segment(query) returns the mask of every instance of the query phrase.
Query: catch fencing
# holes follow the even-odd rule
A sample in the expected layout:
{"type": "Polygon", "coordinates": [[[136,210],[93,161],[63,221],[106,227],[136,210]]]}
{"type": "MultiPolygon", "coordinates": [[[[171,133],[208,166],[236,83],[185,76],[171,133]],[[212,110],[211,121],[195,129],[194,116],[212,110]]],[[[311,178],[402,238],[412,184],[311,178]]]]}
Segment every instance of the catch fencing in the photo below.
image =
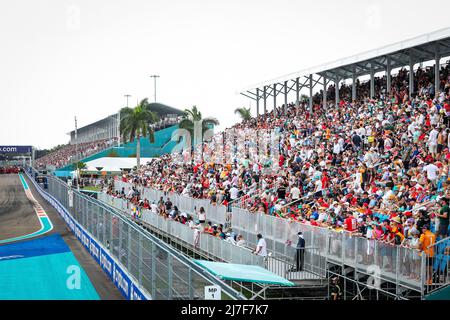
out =
{"type": "Polygon", "coordinates": [[[205,299],[205,286],[220,285],[225,299],[242,299],[241,295],[222,281],[206,274],[199,268],[194,266],[168,248],[157,239],[147,234],[132,222],[100,202],[74,190],[55,177],[48,176],[48,194],[56,201],[50,202],[55,206],[56,202],[65,212],[66,221],[74,232],[83,232],[92,239],[101,250],[114,261],[114,265],[125,271],[120,275],[121,281],[116,281],[119,276],[118,268],[105,265],[99,262],[104,270],[121,289],[127,288],[126,298],[130,297],[130,290],[133,286],[147,292],[147,296],[152,300],[197,299],[205,299]],[[81,228],[72,228],[71,224],[77,224],[81,228]]]}
{"type": "MultiPolygon", "coordinates": [[[[230,263],[258,265],[264,267],[264,258],[253,254],[249,249],[235,245],[208,234],[200,232],[196,233],[195,230],[186,225],[176,221],[165,218],[146,209],[140,211],[141,216],[137,219],[175,238],[179,239],[197,249],[207,253],[212,256],[221,261],[230,263]]],[[[122,211],[132,218],[132,205],[127,201],[123,199],[113,197],[104,193],[99,193],[98,199],[122,211]]]]}

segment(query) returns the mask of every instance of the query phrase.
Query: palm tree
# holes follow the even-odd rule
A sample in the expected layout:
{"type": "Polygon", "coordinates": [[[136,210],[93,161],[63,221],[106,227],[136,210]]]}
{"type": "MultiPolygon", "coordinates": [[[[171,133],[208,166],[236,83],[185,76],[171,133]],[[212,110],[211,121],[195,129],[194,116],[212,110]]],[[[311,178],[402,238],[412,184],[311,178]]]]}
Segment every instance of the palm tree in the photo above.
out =
{"type": "Polygon", "coordinates": [[[234,113],[239,115],[243,121],[247,121],[251,119],[251,110],[252,109],[243,107],[241,108],[236,108],[234,111],[234,113]]]}
{"type": "Polygon", "coordinates": [[[137,139],[136,151],[137,163],[137,170],[140,170],[140,137],[142,136],[146,137],[148,135],[150,142],[154,143],[154,129],[151,125],[160,120],[156,113],[151,111],[147,98],[145,98],[134,108],[125,107],[120,110],[121,119],[120,126],[120,132],[123,138],[123,141],[128,141],[132,142],[137,139]]]}
{"type": "Polygon", "coordinates": [[[195,105],[190,109],[185,109],[183,119],[179,122],[179,127],[188,131],[191,137],[191,141],[194,142],[194,128],[196,122],[201,122],[202,128],[202,139],[205,132],[210,129],[211,126],[215,126],[219,125],[219,121],[215,118],[210,117],[202,118],[202,115],[195,105]]]}
{"type": "MultiPolygon", "coordinates": [[[[194,149],[194,144],[204,141],[195,141],[196,137],[194,132],[195,124],[201,121],[201,140],[203,140],[204,133],[212,127],[210,126],[215,126],[219,125],[219,121],[215,118],[210,117],[202,118],[202,115],[195,105],[190,109],[185,109],[183,117],[179,124],[179,128],[187,130],[189,132],[191,139],[191,154],[194,149]]],[[[202,159],[203,157],[203,146],[202,148],[202,159]]]]}
{"type": "Polygon", "coordinates": [[[308,96],[304,94],[303,93],[300,97],[300,102],[307,103],[309,100],[309,96],[308,96]]]}
{"type": "Polygon", "coordinates": [[[76,170],[77,186],[77,187],[79,191],[80,179],[80,175],[79,171],[85,169],[87,167],[85,163],[80,161],[79,161],[72,164],[72,168],[75,172],[76,170]]]}
{"type": "Polygon", "coordinates": [[[86,168],[86,163],[80,161],[80,162],[73,163],[72,167],[74,171],[75,170],[82,170],[86,168]]]}

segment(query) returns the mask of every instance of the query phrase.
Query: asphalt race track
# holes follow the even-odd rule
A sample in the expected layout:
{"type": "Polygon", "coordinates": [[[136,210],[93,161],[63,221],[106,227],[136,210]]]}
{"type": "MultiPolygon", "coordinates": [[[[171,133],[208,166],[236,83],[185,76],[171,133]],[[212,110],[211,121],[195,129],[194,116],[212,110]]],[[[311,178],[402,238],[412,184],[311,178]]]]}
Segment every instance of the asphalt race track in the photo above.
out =
{"type": "MultiPolygon", "coordinates": [[[[21,236],[35,232],[40,229],[40,223],[32,204],[27,198],[19,177],[16,173],[15,174],[0,175],[0,240],[21,236]]],[[[30,180],[24,174],[24,177],[34,197],[43,208],[53,224],[53,230],[40,236],[35,237],[31,240],[37,239],[51,235],[59,234],[75,257],[88,276],[100,299],[105,300],[122,300],[123,298],[119,291],[108,278],[101,268],[72,233],[68,228],[65,222],[54,208],[42,198],[30,180]]]]}
{"type": "Polygon", "coordinates": [[[40,227],[39,221],[32,204],[25,194],[22,184],[17,174],[6,174],[4,175],[0,175],[0,240],[17,237],[37,231],[40,227]]]}

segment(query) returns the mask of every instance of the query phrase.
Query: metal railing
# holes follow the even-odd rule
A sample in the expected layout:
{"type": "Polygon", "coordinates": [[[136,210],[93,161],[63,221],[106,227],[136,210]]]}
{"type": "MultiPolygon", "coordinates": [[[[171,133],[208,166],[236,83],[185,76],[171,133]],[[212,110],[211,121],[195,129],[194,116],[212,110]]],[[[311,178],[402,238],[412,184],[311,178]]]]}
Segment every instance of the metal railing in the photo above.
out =
{"type": "MultiPolygon", "coordinates": [[[[262,257],[253,254],[251,248],[237,246],[229,242],[204,233],[199,233],[199,238],[195,239],[194,230],[188,226],[153,213],[149,210],[141,210],[141,217],[135,220],[136,222],[149,225],[160,232],[170,235],[171,239],[176,238],[182,241],[194,250],[199,250],[216,260],[231,263],[258,265],[264,267],[280,276],[290,279],[303,280],[325,278],[325,259],[321,258],[317,248],[307,248],[303,258],[304,272],[290,272],[289,270],[295,267],[295,252],[293,257],[283,257],[283,259],[274,256],[262,257]]],[[[122,211],[130,217],[134,206],[126,199],[116,198],[103,193],[98,195],[100,200],[122,211]]]]}
{"type": "Polygon", "coordinates": [[[124,217],[100,202],[76,191],[67,186],[64,182],[54,177],[48,176],[48,192],[61,203],[75,220],[79,223],[121,263],[138,284],[150,294],[154,300],[193,299],[204,299],[204,287],[210,285],[220,285],[227,299],[245,299],[239,293],[222,281],[205,272],[194,263],[183,256],[168,248],[166,244],[151,235],[144,233],[142,229],[124,217]]]}
{"type": "MultiPolygon", "coordinates": [[[[247,248],[238,246],[203,232],[202,229],[198,234],[198,238],[195,237],[195,233],[193,229],[186,225],[153,213],[149,210],[141,210],[141,216],[138,220],[150,225],[163,232],[181,240],[199,250],[206,252],[214,257],[218,260],[229,263],[257,265],[264,266],[264,258],[260,256],[255,255],[247,248]]],[[[131,217],[132,207],[128,201],[112,197],[104,193],[99,193],[98,199],[120,210],[131,217]]]]}
{"type": "Polygon", "coordinates": [[[427,251],[422,253],[423,257],[422,257],[425,262],[425,269],[423,272],[424,289],[425,293],[431,293],[450,285],[450,271],[449,273],[450,265],[450,237],[447,237],[426,248],[427,251]]]}
{"type": "MultiPolygon", "coordinates": [[[[347,265],[357,269],[361,273],[371,276],[375,275],[380,279],[394,284],[401,288],[417,291],[424,293],[428,290],[425,286],[426,278],[424,271],[426,267],[426,261],[420,257],[418,250],[394,245],[357,236],[345,231],[340,232],[327,228],[308,225],[295,221],[257,212],[253,214],[247,210],[233,207],[231,215],[221,219],[224,215],[215,214],[214,208],[219,206],[213,206],[209,208],[213,214],[207,214],[207,219],[219,224],[231,218],[231,225],[234,232],[243,236],[249,246],[256,246],[257,239],[256,234],[261,233],[267,242],[267,249],[273,253],[273,258],[295,257],[295,249],[291,244],[297,242],[297,232],[302,232],[308,246],[319,248],[319,254],[330,262],[340,265],[347,265]]],[[[198,199],[188,198],[189,205],[184,206],[186,212],[193,213],[189,209],[201,204],[204,199],[198,199]]],[[[171,193],[170,198],[175,205],[177,195],[171,193]]],[[[151,191],[166,198],[163,193],[156,190],[151,191]]],[[[127,183],[122,182],[116,186],[125,184],[131,186],[127,183]]]]}

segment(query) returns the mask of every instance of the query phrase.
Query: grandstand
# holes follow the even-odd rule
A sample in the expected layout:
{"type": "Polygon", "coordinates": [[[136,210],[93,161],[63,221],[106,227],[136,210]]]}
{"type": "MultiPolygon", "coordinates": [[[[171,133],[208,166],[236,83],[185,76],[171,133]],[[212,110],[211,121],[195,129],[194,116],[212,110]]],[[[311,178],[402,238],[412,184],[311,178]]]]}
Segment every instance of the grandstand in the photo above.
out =
{"type": "MultiPolygon", "coordinates": [[[[343,299],[449,299],[450,234],[450,63],[444,61],[450,57],[450,27],[429,34],[250,86],[239,92],[256,102],[256,117],[241,122],[194,145],[193,150],[167,148],[179,119],[161,123],[154,144],[143,141],[143,156],[154,157],[138,170],[127,170],[104,184],[103,192],[98,195],[102,209],[121,221],[121,227],[107,239],[95,229],[95,217],[88,208],[93,201],[78,194],[74,209],[68,194],[69,187],[53,176],[49,182],[49,192],[65,205],[69,205],[76,219],[88,224],[106,246],[112,246],[114,255],[140,279],[148,275],[137,267],[136,242],[145,239],[165,242],[157,243],[174,257],[165,264],[170,271],[172,260],[196,269],[197,265],[231,276],[220,283],[235,298],[244,298],[234,291],[247,290],[252,298],[269,299],[332,299],[338,285],[343,299]],[[223,264],[204,263],[204,260],[228,264],[231,269],[243,264],[264,268],[275,281],[265,285],[264,279],[241,279],[229,270],[222,270],[223,264]],[[273,97],[273,110],[267,109],[269,97],[273,97]],[[299,98],[304,91],[308,92],[306,101],[299,98]],[[281,104],[276,100],[280,94],[285,97],[281,104]]],[[[121,156],[130,156],[136,150],[135,143],[113,148],[117,143],[117,117],[111,116],[79,130],[81,156],[74,151],[73,142],[40,162],[66,171],[74,160],[91,161],[114,150],[121,156]]],[[[153,297],[171,299],[175,291],[180,297],[193,296],[172,283],[159,290],[149,281],[142,285],[153,297]]],[[[160,116],[169,118],[174,110],[154,105],[160,116]]]]}
{"type": "MultiPolygon", "coordinates": [[[[136,154],[136,142],[120,143],[119,122],[119,115],[117,113],[90,124],[69,132],[70,142],[66,145],[53,152],[42,157],[37,160],[38,167],[44,167],[51,170],[56,171],[59,176],[68,176],[72,169],[72,164],[78,161],[84,162],[106,157],[112,153],[120,157],[129,157],[136,154]]],[[[154,125],[155,132],[155,143],[149,143],[145,137],[141,138],[142,147],[141,154],[145,157],[151,157],[168,152],[173,146],[170,140],[173,132],[176,130],[179,119],[183,112],[175,108],[159,103],[149,103],[150,109],[158,114],[160,121],[154,125]]]]}
{"type": "Polygon", "coordinates": [[[439,31],[325,65],[305,70],[246,88],[240,93],[256,101],[257,117],[235,125],[201,144],[193,163],[186,161],[186,153],[175,153],[153,160],[138,172],[132,172],[116,181],[109,193],[115,197],[128,199],[125,211],[151,209],[151,203],[158,203],[156,213],[186,225],[187,220],[164,204],[168,201],[189,215],[198,216],[198,207],[207,208],[206,215],[216,227],[204,231],[224,240],[241,233],[251,246],[256,246],[256,233],[264,233],[268,248],[277,260],[292,266],[298,230],[302,231],[312,250],[318,250],[313,260],[317,262],[307,271],[312,274],[340,280],[344,299],[427,299],[432,295],[445,296],[449,286],[449,225],[450,93],[449,64],[440,61],[450,56],[450,28],[439,31]],[[309,89],[309,101],[299,101],[302,88],[309,89]],[[274,109],[267,112],[267,99],[272,96],[274,109]],[[278,107],[277,96],[284,93],[284,104],[278,107]],[[293,90],[296,102],[289,104],[288,95],[293,90]],[[323,88],[318,99],[314,87],[321,84],[323,88]],[[262,115],[259,111],[260,99],[265,107],[262,115]],[[340,82],[352,79],[351,86],[340,82]],[[381,72],[387,72],[384,77],[374,77],[381,72]],[[359,81],[366,75],[370,81],[359,81]]]}
{"type": "MultiPolygon", "coordinates": [[[[311,68],[300,71],[274,79],[243,88],[240,93],[256,102],[258,116],[260,111],[259,104],[262,99],[265,114],[267,110],[267,99],[272,96],[274,109],[277,105],[277,96],[283,93],[285,107],[288,103],[288,93],[295,92],[296,102],[300,102],[300,91],[306,88],[309,92],[309,109],[313,107],[313,91],[316,86],[322,85],[322,104],[326,105],[327,101],[330,97],[327,93],[329,85],[333,83],[334,94],[333,101],[340,103],[340,84],[346,80],[351,80],[351,100],[355,100],[357,96],[357,82],[359,77],[369,76],[370,91],[367,97],[372,98],[382,93],[389,95],[392,91],[392,70],[407,66],[411,71],[418,64],[429,61],[433,61],[434,91],[438,92],[442,80],[439,76],[441,58],[450,56],[450,28],[445,28],[432,33],[423,35],[380,48],[311,68]],[[386,73],[385,82],[383,90],[375,91],[375,74],[380,72],[386,73]]],[[[415,92],[414,72],[409,72],[408,89],[410,96],[415,92]]]]}

